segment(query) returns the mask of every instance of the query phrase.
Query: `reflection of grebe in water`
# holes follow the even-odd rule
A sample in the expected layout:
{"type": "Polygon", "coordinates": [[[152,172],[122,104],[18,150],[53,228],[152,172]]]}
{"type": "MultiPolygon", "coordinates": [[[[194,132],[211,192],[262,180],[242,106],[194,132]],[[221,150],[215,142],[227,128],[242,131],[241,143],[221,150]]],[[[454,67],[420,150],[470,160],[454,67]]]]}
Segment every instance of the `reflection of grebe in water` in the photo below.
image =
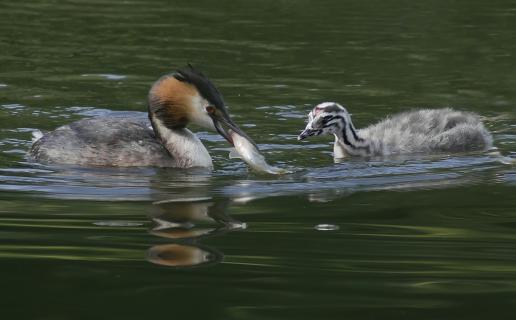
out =
{"type": "Polygon", "coordinates": [[[172,243],[170,244],[157,245],[148,249],[146,255],[147,260],[155,264],[171,267],[191,267],[200,265],[211,264],[222,261],[223,255],[212,248],[202,247],[198,245],[193,245],[172,243]]]}
{"type": "Polygon", "coordinates": [[[255,146],[245,133],[232,121],[227,111],[221,94],[210,80],[191,65],[170,75],[162,76],[149,91],[148,108],[150,123],[144,119],[135,117],[103,117],[80,120],[61,127],[40,137],[33,145],[30,151],[31,156],[38,161],[53,163],[98,166],[150,166],[183,168],[196,167],[212,168],[212,160],[207,150],[196,135],[185,127],[190,123],[216,131],[232,144],[234,134],[247,140],[251,145],[255,146]]]}
{"type": "Polygon", "coordinates": [[[166,266],[179,267],[186,267],[220,262],[224,255],[215,249],[197,244],[199,240],[206,237],[220,235],[230,231],[246,229],[246,224],[235,220],[227,214],[228,200],[213,200],[209,198],[181,199],[155,202],[150,215],[154,225],[149,232],[161,238],[167,239],[173,243],[156,245],[147,250],[146,259],[153,263],[166,266]]]}

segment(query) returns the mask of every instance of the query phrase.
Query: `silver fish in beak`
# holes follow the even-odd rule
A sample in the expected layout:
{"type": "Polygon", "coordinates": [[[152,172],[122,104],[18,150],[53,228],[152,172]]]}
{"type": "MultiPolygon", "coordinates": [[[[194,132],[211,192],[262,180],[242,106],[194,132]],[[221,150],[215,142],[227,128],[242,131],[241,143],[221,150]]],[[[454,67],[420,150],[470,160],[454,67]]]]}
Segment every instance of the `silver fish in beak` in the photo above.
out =
{"type": "Polygon", "coordinates": [[[215,128],[219,134],[227,140],[230,144],[235,145],[233,139],[232,135],[227,131],[231,131],[246,139],[257,149],[258,149],[257,145],[254,142],[249,136],[234,123],[230,117],[227,112],[219,110],[214,110],[214,112],[210,113],[210,117],[212,118],[215,128]],[[225,125],[228,129],[224,128],[225,125]]]}
{"type": "Polygon", "coordinates": [[[240,156],[242,160],[248,164],[251,168],[257,172],[261,173],[276,174],[283,174],[290,173],[289,171],[284,169],[272,166],[267,163],[264,157],[259,151],[255,144],[246,137],[241,135],[233,130],[229,130],[229,133],[232,140],[235,148],[237,152],[240,156]]]}

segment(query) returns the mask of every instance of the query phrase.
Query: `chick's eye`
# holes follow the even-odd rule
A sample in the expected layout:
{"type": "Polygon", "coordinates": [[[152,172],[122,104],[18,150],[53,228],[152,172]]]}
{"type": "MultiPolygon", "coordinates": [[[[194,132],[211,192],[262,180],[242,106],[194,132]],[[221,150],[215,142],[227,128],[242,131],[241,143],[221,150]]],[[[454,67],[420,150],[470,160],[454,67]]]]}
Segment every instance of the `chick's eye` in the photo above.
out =
{"type": "Polygon", "coordinates": [[[208,106],[204,109],[206,109],[206,112],[211,114],[215,112],[216,108],[215,110],[215,107],[211,106],[208,106]]]}

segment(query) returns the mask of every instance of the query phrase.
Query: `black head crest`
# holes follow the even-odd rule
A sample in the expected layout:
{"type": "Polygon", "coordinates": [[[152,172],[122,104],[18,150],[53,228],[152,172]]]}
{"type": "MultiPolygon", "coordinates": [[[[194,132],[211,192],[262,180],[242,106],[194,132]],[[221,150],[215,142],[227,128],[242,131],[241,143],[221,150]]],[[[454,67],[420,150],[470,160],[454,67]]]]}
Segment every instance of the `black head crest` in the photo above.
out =
{"type": "Polygon", "coordinates": [[[221,110],[225,110],[225,106],[222,95],[212,82],[201,72],[193,67],[190,63],[185,67],[177,70],[173,76],[180,81],[189,83],[195,86],[201,95],[215,107],[221,110]]]}

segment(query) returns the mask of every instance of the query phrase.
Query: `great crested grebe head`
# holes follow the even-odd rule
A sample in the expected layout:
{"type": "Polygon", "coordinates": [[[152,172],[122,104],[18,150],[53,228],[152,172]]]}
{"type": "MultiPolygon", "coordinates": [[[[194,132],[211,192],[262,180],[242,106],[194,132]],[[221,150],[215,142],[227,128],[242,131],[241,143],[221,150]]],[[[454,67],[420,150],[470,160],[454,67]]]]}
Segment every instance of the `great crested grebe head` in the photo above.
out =
{"type": "Polygon", "coordinates": [[[212,82],[202,73],[189,64],[187,67],[178,70],[172,74],[164,76],[157,80],[151,88],[149,94],[149,110],[151,121],[159,121],[169,129],[181,129],[186,127],[190,123],[200,126],[204,128],[216,131],[221,135],[229,142],[233,144],[231,136],[227,130],[230,129],[252,142],[252,141],[231,119],[226,108],[222,95],[212,82]]]}
{"type": "Polygon", "coordinates": [[[334,102],[326,102],[319,104],[313,109],[312,109],[308,115],[308,122],[304,130],[298,135],[298,140],[302,140],[309,136],[327,135],[331,135],[343,130],[346,124],[351,122],[349,114],[345,108],[339,104],[334,102]]]}

